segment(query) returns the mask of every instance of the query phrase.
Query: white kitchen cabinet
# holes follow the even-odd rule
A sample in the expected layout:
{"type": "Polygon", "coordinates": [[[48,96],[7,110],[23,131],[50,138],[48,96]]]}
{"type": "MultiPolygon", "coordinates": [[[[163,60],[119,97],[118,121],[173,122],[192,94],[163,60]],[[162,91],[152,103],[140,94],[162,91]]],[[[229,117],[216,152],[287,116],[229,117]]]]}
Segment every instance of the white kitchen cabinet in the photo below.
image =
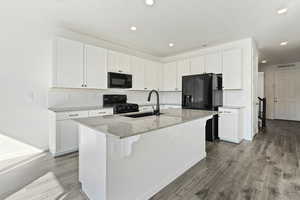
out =
{"type": "Polygon", "coordinates": [[[76,122],[75,122],[71,120],[64,120],[62,121],[57,121],[56,124],[57,139],[56,137],[57,143],[56,156],[58,156],[77,151],[78,149],[78,128],[76,122]]]}
{"type": "Polygon", "coordinates": [[[107,50],[102,48],[89,45],[85,45],[85,86],[88,88],[106,89],[107,87],[107,50]]]}
{"type": "Polygon", "coordinates": [[[108,108],[104,109],[94,110],[88,111],[88,116],[91,117],[104,116],[109,115],[113,115],[113,108],[108,108]]]}
{"type": "Polygon", "coordinates": [[[144,90],[145,86],[144,88],[145,82],[144,78],[145,70],[145,60],[137,57],[131,57],[130,72],[131,70],[132,78],[132,90],[144,90]]]}
{"type": "Polygon", "coordinates": [[[201,74],[205,73],[205,60],[204,56],[199,56],[191,58],[190,62],[190,66],[191,74],[201,74]]]}
{"type": "Polygon", "coordinates": [[[205,72],[208,73],[213,73],[218,74],[222,73],[222,69],[221,56],[219,52],[215,53],[212,53],[205,55],[205,72]]]}
{"type": "Polygon", "coordinates": [[[222,54],[222,58],[223,78],[223,83],[224,89],[242,89],[243,87],[243,76],[243,72],[242,67],[243,69],[242,58],[242,49],[236,48],[238,49],[232,49],[223,51],[222,54]]]}
{"type": "Polygon", "coordinates": [[[49,147],[51,154],[55,157],[67,154],[72,152],[76,152],[78,149],[78,124],[71,119],[101,116],[108,115],[113,115],[113,108],[108,108],[102,109],[86,111],[59,112],[58,113],[50,112],[50,126],[49,143],[49,147]]]}
{"type": "Polygon", "coordinates": [[[114,72],[128,74],[130,73],[130,56],[122,53],[110,50],[108,52],[108,71],[110,72],[114,72]]]}
{"type": "Polygon", "coordinates": [[[186,59],[188,60],[182,60],[177,62],[177,86],[176,88],[181,91],[182,89],[182,76],[189,75],[191,74],[190,65],[190,60],[186,59]]]}
{"type": "Polygon", "coordinates": [[[236,143],[240,143],[243,138],[243,123],[242,116],[243,109],[235,109],[223,108],[219,108],[219,135],[220,139],[226,141],[236,143]]]}
{"type": "Polygon", "coordinates": [[[54,47],[55,45],[54,56],[55,54],[53,73],[53,87],[75,88],[79,88],[84,87],[84,44],[80,42],[70,40],[62,38],[56,38],[54,47]]]}
{"type": "Polygon", "coordinates": [[[166,91],[174,91],[178,90],[177,87],[177,62],[171,62],[173,63],[168,63],[163,66],[163,90],[166,91]]]}
{"type": "Polygon", "coordinates": [[[144,75],[144,89],[147,90],[151,90],[153,89],[158,90],[159,88],[159,80],[158,73],[159,73],[158,69],[159,65],[155,62],[146,60],[144,75]]]}

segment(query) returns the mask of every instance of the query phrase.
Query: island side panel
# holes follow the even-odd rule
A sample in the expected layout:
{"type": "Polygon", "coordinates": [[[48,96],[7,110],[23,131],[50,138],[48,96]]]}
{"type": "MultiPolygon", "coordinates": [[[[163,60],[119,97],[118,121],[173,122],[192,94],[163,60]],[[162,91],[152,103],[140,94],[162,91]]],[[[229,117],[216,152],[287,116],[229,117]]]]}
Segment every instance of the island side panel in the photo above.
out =
{"type": "Polygon", "coordinates": [[[106,135],[94,130],[82,125],[79,125],[79,180],[82,185],[82,191],[92,200],[106,200],[106,166],[106,135]]]}
{"type": "Polygon", "coordinates": [[[190,168],[201,160],[206,157],[205,146],[205,125],[208,118],[193,121],[149,132],[144,134],[123,139],[117,139],[110,137],[107,138],[107,196],[107,200],[144,200],[148,199],[190,168]]]}

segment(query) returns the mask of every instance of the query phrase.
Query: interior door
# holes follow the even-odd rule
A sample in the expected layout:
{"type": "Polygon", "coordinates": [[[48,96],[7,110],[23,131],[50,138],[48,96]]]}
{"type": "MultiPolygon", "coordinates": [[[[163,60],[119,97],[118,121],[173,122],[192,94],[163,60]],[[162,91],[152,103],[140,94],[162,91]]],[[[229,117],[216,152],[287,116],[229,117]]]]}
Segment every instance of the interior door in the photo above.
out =
{"type": "Polygon", "coordinates": [[[275,95],[274,100],[275,114],[275,118],[277,119],[290,120],[299,120],[299,116],[297,116],[297,112],[299,112],[299,95],[297,94],[299,91],[299,78],[300,72],[299,70],[291,69],[286,69],[284,70],[279,70],[275,72],[275,95]]]}

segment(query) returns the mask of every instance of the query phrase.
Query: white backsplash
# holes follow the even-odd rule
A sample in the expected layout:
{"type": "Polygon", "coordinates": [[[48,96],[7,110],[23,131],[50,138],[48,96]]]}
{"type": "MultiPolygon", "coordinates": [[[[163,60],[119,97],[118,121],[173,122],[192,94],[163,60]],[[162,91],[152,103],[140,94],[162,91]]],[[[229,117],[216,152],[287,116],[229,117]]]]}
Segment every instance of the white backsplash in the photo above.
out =
{"type": "MultiPolygon", "coordinates": [[[[50,89],[48,93],[48,107],[67,107],[90,106],[103,106],[103,94],[126,94],[128,99],[129,104],[130,103],[145,104],[149,103],[147,99],[149,91],[137,91],[115,90],[92,90],[70,89],[50,89]]],[[[237,90],[225,90],[223,94],[223,104],[225,105],[244,106],[243,102],[245,101],[245,95],[243,95],[243,91],[237,90]]],[[[181,104],[181,92],[160,92],[160,102],[166,104],[181,104]]],[[[156,103],[156,98],[154,94],[150,103],[156,103]]]]}
{"type": "MultiPolygon", "coordinates": [[[[147,104],[148,91],[137,91],[115,90],[91,90],[71,89],[50,89],[48,93],[48,107],[68,107],[91,106],[103,106],[103,94],[126,94],[128,99],[127,102],[132,103],[147,104]]],[[[153,95],[150,103],[155,103],[157,98],[153,95]]]]}

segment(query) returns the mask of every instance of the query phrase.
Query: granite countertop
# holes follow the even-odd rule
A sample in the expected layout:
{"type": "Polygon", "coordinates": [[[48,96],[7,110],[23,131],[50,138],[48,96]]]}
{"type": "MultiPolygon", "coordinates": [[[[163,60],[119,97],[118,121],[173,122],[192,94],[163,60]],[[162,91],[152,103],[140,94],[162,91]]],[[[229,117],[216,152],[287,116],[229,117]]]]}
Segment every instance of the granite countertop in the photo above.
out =
{"type": "MultiPolygon", "coordinates": [[[[139,106],[156,106],[156,103],[142,103],[144,104],[139,104],[139,106]]],[[[160,103],[160,106],[164,105],[168,105],[181,106],[181,104],[171,103],[160,103]]]]}
{"type": "Polygon", "coordinates": [[[68,112],[81,111],[96,110],[106,108],[108,107],[98,106],[83,106],[79,107],[51,107],[47,109],[54,112],[68,112]]]}
{"type": "Polygon", "coordinates": [[[229,105],[224,105],[220,108],[236,109],[241,109],[245,108],[245,106],[241,106],[229,105]]]}
{"type": "Polygon", "coordinates": [[[170,109],[166,109],[162,111],[163,114],[159,116],[151,116],[138,118],[134,118],[126,117],[123,115],[114,115],[98,117],[94,117],[78,119],[73,120],[83,125],[106,134],[120,138],[120,139],[142,134],[148,132],[172,126],[194,120],[209,117],[218,113],[214,111],[195,110],[176,108],[172,108],[170,109]]]}
{"type": "MultiPolygon", "coordinates": [[[[48,110],[59,113],[60,112],[67,112],[82,111],[95,110],[108,108],[110,107],[96,106],[80,106],[76,107],[52,107],[48,108],[48,110]]],[[[156,106],[156,104],[150,103],[145,103],[143,104],[139,104],[140,107],[145,106],[156,106]]],[[[164,103],[159,105],[175,105],[182,106],[179,104],[173,104],[171,103],[169,104],[164,103]]]]}

